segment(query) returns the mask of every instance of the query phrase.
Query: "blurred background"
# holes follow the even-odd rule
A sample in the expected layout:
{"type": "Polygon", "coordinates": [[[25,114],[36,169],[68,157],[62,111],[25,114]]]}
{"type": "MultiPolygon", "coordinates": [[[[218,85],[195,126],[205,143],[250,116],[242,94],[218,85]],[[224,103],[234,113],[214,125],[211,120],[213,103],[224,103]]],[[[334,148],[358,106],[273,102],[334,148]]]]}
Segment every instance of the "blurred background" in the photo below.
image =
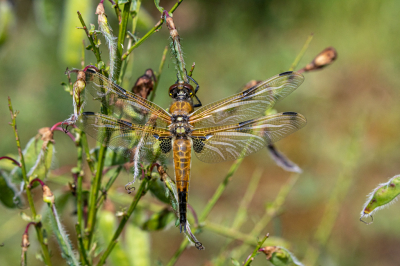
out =
{"type": "MultiPolygon", "coordinates": [[[[398,203],[377,213],[373,224],[367,226],[358,220],[367,195],[374,187],[400,172],[400,106],[399,102],[400,40],[400,0],[377,1],[371,0],[304,1],[183,1],[174,14],[174,21],[180,35],[187,65],[196,64],[193,76],[200,85],[198,96],[204,105],[235,93],[251,79],[263,80],[281,72],[287,71],[311,33],[315,35],[297,70],[309,63],[320,51],[329,46],[336,47],[339,59],[325,69],[305,74],[305,82],[292,94],[275,106],[278,111],[296,111],[306,116],[308,123],[305,128],[277,143],[277,148],[304,170],[288,195],[281,209],[263,232],[283,238],[290,243],[290,250],[302,261],[306,263],[308,254],[318,254],[317,265],[400,265],[400,228],[395,226],[400,220],[398,203]]],[[[17,121],[22,146],[43,127],[48,127],[69,117],[73,110],[71,98],[59,83],[68,81],[64,73],[66,68],[81,68],[82,40],[89,44],[82,30],[76,29],[80,24],[76,14],[77,9],[84,15],[87,24],[97,24],[95,13],[96,1],[27,0],[11,1],[0,0],[0,155],[17,154],[6,97],[11,96],[14,109],[20,111],[17,121]]],[[[261,170],[262,175],[241,232],[249,232],[265,211],[266,206],[274,201],[280,189],[294,175],[276,166],[265,149],[245,159],[209,217],[210,222],[228,226],[233,218],[255,168],[261,170]]],[[[229,170],[232,162],[209,165],[195,159],[192,164],[190,203],[199,214],[229,170]]],[[[158,69],[163,50],[169,43],[169,32],[164,26],[135,51],[123,84],[125,89],[130,89],[147,68],[158,69]]],[[[16,265],[20,259],[20,240],[26,223],[20,218],[18,209],[10,209],[0,206],[0,252],[1,265],[16,265]]],[[[198,238],[207,249],[201,252],[192,247],[184,252],[176,265],[212,265],[212,259],[218,255],[225,238],[206,229],[198,238]]],[[[167,263],[185,236],[172,226],[168,229],[150,233],[152,264],[157,260],[167,263]]],[[[76,151],[69,138],[61,132],[55,132],[57,155],[54,170],[66,173],[76,164],[76,151]]],[[[170,100],[167,96],[167,89],[176,81],[176,71],[168,53],[155,101],[159,105],[167,109],[170,100]]],[[[144,1],[136,35],[141,38],[161,17],[152,1],[144,1]]],[[[127,202],[115,208],[127,207],[132,196],[125,193],[123,187],[130,179],[130,175],[121,175],[114,187],[127,202]]],[[[43,265],[33,257],[40,249],[32,232],[29,265],[43,265]]],[[[74,240],[74,218],[67,215],[73,211],[72,205],[65,212],[64,222],[74,240]]],[[[117,29],[115,14],[106,0],[105,5],[112,28],[117,29]]],[[[55,189],[64,190],[68,181],[49,183],[55,189]]],[[[95,63],[92,52],[86,51],[86,64],[95,63]]],[[[161,1],[160,5],[169,10],[176,1],[161,1]]],[[[265,265],[265,259],[260,255],[253,265],[265,265]]],[[[88,104],[87,111],[98,111],[98,106],[88,104]]],[[[56,259],[59,251],[55,245],[51,250],[56,259]]],[[[151,195],[146,194],[147,201],[157,202],[151,195]]],[[[40,204],[40,190],[35,193],[40,204]]],[[[104,48],[102,57],[107,58],[107,52],[104,48]]],[[[65,265],[61,258],[58,265],[65,265]]],[[[233,242],[232,247],[241,243],[233,242]]]]}

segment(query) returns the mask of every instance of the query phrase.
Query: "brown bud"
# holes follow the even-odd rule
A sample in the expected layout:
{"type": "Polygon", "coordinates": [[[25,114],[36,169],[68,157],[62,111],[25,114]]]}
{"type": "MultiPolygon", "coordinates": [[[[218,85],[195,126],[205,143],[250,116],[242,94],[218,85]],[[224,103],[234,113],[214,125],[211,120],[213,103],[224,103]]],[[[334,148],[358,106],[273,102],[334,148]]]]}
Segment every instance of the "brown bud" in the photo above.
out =
{"type": "Polygon", "coordinates": [[[152,90],[153,90],[154,84],[156,80],[154,73],[152,69],[146,69],[145,74],[138,78],[135,84],[132,89],[132,92],[146,99],[149,95],[152,90]]]}
{"type": "Polygon", "coordinates": [[[54,204],[54,196],[52,192],[48,186],[47,185],[43,185],[42,187],[43,195],[43,201],[47,203],[54,204]]]}
{"type": "Polygon", "coordinates": [[[42,149],[44,152],[47,148],[47,146],[49,142],[54,142],[53,136],[54,132],[53,131],[52,132],[50,127],[46,127],[39,129],[38,132],[42,140],[43,140],[42,149]]]}
{"type": "Polygon", "coordinates": [[[166,181],[165,180],[168,176],[164,168],[162,167],[164,166],[158,165],[157,168],[157,170],[159,174],[162,181],[166,181]]]}
{"type": "Polygon", "coordinates": [[[258,250],[259,251],[265,253],[267,257],[266,257],[268,260],[271,259],[273,253],[277,251],[278,248],[275,246],[266,246],[268,247],[264,247],[258,250]]]}
{"type": "Polygon", "coordinates": [[[102,15],[106,12],[105,11],[103,3],[100,2],[97,7],[96,10],[95,14],[98,15],[102,15]]]}
{"type": "Polygon", "coordinates": [[[308,72],[306,71],[311,71],[315,70],[320,69],[330,64],[335,61],[337,57],[337,53],[335,49],[332,47],[328,47],[316,56],[313,61],[303,68],[303,71],[308,72]]]}
{"type": "Polygon", "coordinates": [[[28,233],[27,232],[23,234],[21,245],[23,251],[27,251],[28,247],[30,246],[29,237],[28,233]]]}

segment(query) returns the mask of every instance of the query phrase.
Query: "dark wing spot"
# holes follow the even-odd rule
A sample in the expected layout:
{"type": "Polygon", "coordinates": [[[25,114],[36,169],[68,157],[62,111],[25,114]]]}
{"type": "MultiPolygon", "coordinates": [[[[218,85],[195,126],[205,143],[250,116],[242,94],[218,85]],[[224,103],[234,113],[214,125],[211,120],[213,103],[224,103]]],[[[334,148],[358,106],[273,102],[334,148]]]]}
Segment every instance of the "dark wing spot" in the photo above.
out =
{"type": "Polygon", "coordinates": [[[290,71],[288,71],[286,72],[280,73],[279,76],[283,76],[292,74],[294,72],[290,71]]]}
{"type": "Polygon", "coordinates": [[[97,73],[97,72],[89,68],[85,71],[88,72],[93,73],[97,73]]]}
{"type": "Polygon", "coordinates": [[[206,138],[202,138],[198,137],[192,139],[193,143],[193,148],[196,153],[200,153],[203,149],[205,145],[206,138]]]}
{"type": "Polygon", "coordinates": [[[239,123],[239,126],[242,126],[250,123],[254,121],[254,119],[250,119],[252,120],[249,120],[242,122],[239,123]]]}
{"type": "Polygon", "coordinates": [[[83,112],[82,115],[93,115],[96,113],[92,112],[83,112]]]}
{"type": "Polygon", "coordinates": [[[296,116],[298,114],[295,112],[284,112],[281,114],[286,115],[292,115],[296,116]]]}
{"type": "Polygon", "coordinates": [[[132,127],[132,123],[128,122],[124,120],[118,120],[119,123],[126,125],[130,127],[132,127]]]}
{"type": "Polygon", "coordinates": [[[168,153],[171,149],[172,147],[171,142],[171,138],[166,137],[164,138],[158,138],[158,139],[160,142],[160,148],[163,153],[168,153]]]}

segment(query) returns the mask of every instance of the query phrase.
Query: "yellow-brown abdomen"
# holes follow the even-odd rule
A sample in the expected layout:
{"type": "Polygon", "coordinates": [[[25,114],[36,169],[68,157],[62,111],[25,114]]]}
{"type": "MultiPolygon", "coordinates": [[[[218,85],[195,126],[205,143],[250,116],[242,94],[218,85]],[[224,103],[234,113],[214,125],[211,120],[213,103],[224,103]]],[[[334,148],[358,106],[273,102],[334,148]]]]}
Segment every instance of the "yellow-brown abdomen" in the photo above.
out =
{"type": "Polygon", "coordinates": [[[175,178],[178,192],[178,196],[179,212],[181,228],[186,225],[186,220],[187,204],[189,185],[190,174],[191,162],[191,139],[175,139],[173,142],[173,152],[174,162],[175,178]]]}

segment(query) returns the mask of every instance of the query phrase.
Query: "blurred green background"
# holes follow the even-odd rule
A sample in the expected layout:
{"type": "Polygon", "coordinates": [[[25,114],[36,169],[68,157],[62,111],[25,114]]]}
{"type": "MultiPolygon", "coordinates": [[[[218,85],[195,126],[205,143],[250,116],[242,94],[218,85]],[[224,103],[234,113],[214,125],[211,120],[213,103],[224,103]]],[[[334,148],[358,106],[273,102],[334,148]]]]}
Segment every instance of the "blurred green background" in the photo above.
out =
{"type": "MultiPolygon", "coordinates": [[[[180,35],[187,65],[196,64],[193,76],[201,86],[198,95],[204,105],[235,93],[251,79],[263,80],[288,69],[311,32],[314,37],[298,68],[302,67],[327,46],[334,46],[338,52],[338,59],[334,64],[321,71],[305,74],[305,81],[301,87],[276,106],[278,111],[296,111],[306,116],[308,123],[305,128],[278,143],[277,147],[304,170],[288,196],[282,210],[263,232],[283,238],[291,243],[291,250],[301,261],[310,247],[321,251],[317,265],[400,265],[400,234],[398,204],[377,213],[373,225],[365,225],[358,220],[367,195],[374,187],[400,172],[399,104],[400,70],[400,1],[353,0],[321,1],[214,1],[184,1],[174,14],[174,21],[180,35]],[[325,210],[339,214],[331,219],[332,231],[327,227],[321,230],[329,235],[326,245],[319,246],[315,233],[326,216],[325,210]]],[[[81,68],[82,40],[88,45],[76,15],[79,9],[88,23],[98,24],[94,13],[97,2],[81,1],[9,1],[0,0],[3,10],[6,5],[11,8],[11,18],[0,12],[0,117],[1,155],[17,153],[7,105],[7,96],[11,97],[14,108],[20,111],[17,122],[23,147],[39,128],[50,126],[69,117],[73,110],[71,98],[59,83],[68,81],[64,74],[65,68],[81,68]]],[[[248,213],[248,219],[240,231],[249,232],[264,212],[265,204],[274,200],[279,190],[291,175],[274,164],[265,149],[245,159],[211,214],[210,220],[216,223],[230,225],[253,171],[260,167],[264,172],[248,213]]],[[[231,162],[209,165],[193,159],[190,203],[199,213],[229,169],[231,162]]],[[[0,265],[16,265],[20,259],[20,242],[25,223],[19,218],[19,211],[0,206],[0,242],[5,244],[0,250],[0,265]]],[[[164,47],[168,44],[169,34],[165,26],[134,51],[134,64],[127,74],[124,87],[129,90],[136,79],[148,68],[157,70],[164,47]]],[[[193,248],[186,250],[176,265],[213,265],[209,262],[218,254],[224,238],[212,232],[206,231],[197,237],[207,249],[201,252],[193,248]]],[[[184,238],[175,227],[151,234],[151,254],[153,263],[158,259],[166,263],[184,238]]],[[[76,152],[68,137],[61,132],[55,132],[57,161],[53,169],[67,172],[76,164],[76,152]]],[[[174,66],[168,54],[155,102],[166,109],[169,103],[166,91],[176,80],[174,66]]],[[[141,37],[161,18],[152,1],[143,1],[142,7],[146,10],[135,35],[141,37]]],[[[42,265],[33,257],[39,248],[32,232],[29,265],[42,265]]],[[[64,221],[74,240],[73,218],[69,218],[72,208],[65,213],[64,221]]],[[[123,187],[131,178],[126,175],[120,177],[117,186],[122,197],[132,197],[123,193],[123,187]]],[[[109,7],[107,11],[112,27],[117,30],[115,15],[109,7]]],[[[86,51],[86,64],[96,62],[91,53],[86,51]]],[[[265,265],[265,258],[259,256],[253,265],[265,265]]],[[[175,1],[161,1],[161,5],[169,9],[175,1]]],[[[58,247],[52,246],[53,255],[57,258],[58,247]]],[[[90,103],[86,111],[98,111],[97,106],[90,109],[90,103]]],[[[157,202],[149,193],[148,201],[157,202]]],[[[56,188],[63,190],[64,186],[52,184],[56,188]]],[[[39,205],[41,192],[36,190],[39,205]]],[[[102,56],[108,57],[105,49],[102,56]]],[[[64,265],[61,259],[58,265],[64,265]]]]}

